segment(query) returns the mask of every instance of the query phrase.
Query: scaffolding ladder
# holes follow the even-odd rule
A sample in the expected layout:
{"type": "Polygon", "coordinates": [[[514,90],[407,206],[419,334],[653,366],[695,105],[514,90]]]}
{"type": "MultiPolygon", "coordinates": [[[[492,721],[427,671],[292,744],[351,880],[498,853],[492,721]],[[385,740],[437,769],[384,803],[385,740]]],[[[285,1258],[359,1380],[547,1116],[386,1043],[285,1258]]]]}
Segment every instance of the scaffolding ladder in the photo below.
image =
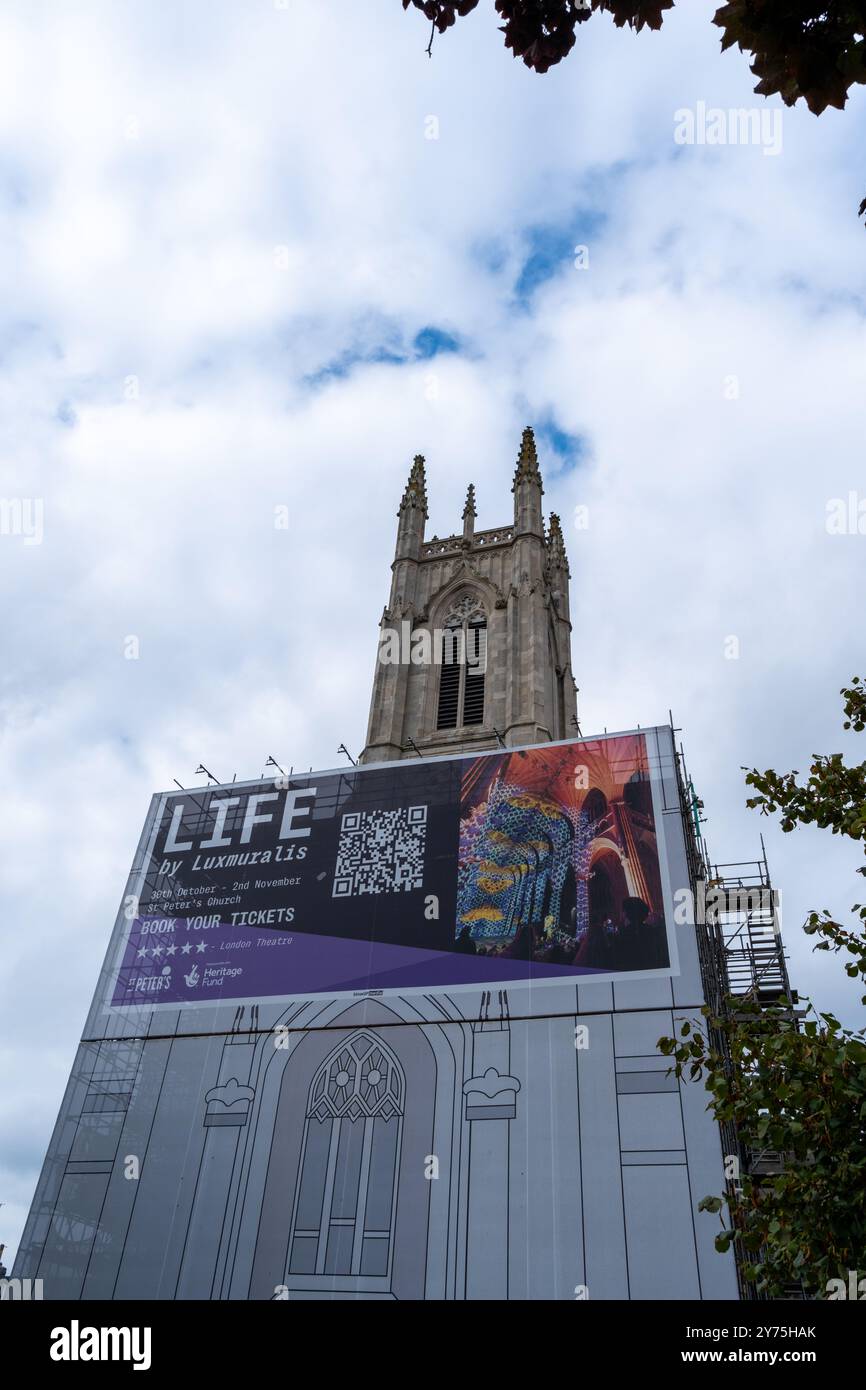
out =
{"type": "Polygon", "coordinates": [[[791,990],[780,930],[777,895],[772,887],[762,838],[760,859],[756,861],[727,863],[708,866],[707,893],[717,892],[722,901],[716,914],[720,943],[725,963],[726,993],[734,999],[753,1002],[761,1006],[786,1006],[792,1010],[797,1000],[791,990]]]}
{"type": "MultiPolygon", "coordinates": [[[[738,1005],[772,1009],[776,1015],[797,1021],[797,994],[791,989],[780,929],[778,899],[771,882],[763,837],[760,860],[712,864],[701,829],[701,803],[694,790],[681,747],[677,759],[677,776],[690,877],[696,898],[699,883],[704,886],[706,910],[695,924],[701,972],[706,1002],[715,1017],[736,1017],[738,1005]]],[[[771,1177],[783,1171],[784,1154],[745,1146],[734,1124],[724,1123],[719,1126],[724,1155],[738,1157],[741,1171],[755,1178],[771,1177]]],[[[741,1298],[745,1300],[764,1299],[744,1278],[738,1251],[736,1263],[741,1298]]],[[[725,1055],[728,1050],[725,1035],[709,1023],[713,1045],[725,1055]]],[[[791,1287],[790,1298],[803,1298],[802,1288],[791,1287]]]]}

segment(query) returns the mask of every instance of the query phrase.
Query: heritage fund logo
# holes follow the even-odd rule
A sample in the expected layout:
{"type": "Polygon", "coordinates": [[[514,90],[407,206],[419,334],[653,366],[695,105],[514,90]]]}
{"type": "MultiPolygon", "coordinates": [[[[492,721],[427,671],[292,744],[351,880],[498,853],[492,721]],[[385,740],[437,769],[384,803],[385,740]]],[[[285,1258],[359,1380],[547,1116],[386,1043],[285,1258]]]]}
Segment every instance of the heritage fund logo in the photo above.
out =
{"type": "Polygon", "coordinates": [[[82,1326],[74,1319],[69,1327],[55,1327],[51,1333],[50,1358],[55,1361],[121,1361],[132,1362],[134,1370],[148,1370],[151,1365],[151,1327],[104,1327],[82,1326]]]}

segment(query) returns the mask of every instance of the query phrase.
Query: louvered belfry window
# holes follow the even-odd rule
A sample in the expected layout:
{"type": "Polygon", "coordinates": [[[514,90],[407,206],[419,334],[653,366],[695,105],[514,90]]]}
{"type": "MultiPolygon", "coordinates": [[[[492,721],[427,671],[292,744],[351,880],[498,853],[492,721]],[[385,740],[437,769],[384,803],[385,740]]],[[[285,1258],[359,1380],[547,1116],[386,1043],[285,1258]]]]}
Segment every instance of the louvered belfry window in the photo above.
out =
{"type": "Polygon", "coordinates": [[[439,641],[440,678],[437,718],[437,728],[441,730],[483,724],[487,649],[487,616],[478,600],[469,595],[465,595],[449,609],[439,641]]]}

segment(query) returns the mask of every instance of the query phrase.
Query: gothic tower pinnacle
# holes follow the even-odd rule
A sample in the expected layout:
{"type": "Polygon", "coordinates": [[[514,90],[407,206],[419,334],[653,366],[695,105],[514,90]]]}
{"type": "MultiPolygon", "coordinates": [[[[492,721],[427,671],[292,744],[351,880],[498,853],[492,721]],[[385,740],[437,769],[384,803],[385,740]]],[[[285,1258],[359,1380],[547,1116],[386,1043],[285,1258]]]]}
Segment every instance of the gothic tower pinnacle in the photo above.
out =
{"type": "Polygon", "coordinates": [[[428,515],[426,490],[425,459],[421,454],[415,456],[398,512],[398,532],[395,558],[419,558],[423,544],[425,524],[428,515]]]}
{"type": "Polygon", "coordinates": [[[542,477],[539,468],[534,431],[528,426],[523,432],[512,488],[514,495],[514,524],[517,534],[530,534],[543,539],[543,524],[541,498],[543,493],[542,477]]]}
{"type": "Polygon", "coordinates": [[[570,573],[559,516],[555,513],[550,513],[547,541],[547,554],[548,564],[551,569],[562,569],[568,577],[570,573]]]}
{"type": "Polygon", "coordinates": [[[471,482],[468,487],[466,500],[462,516],[463,522],[463,540],[471,544],[474,534],[474,525],[477,514],[475,504],[475,491],[474,486],[471,482]]]}

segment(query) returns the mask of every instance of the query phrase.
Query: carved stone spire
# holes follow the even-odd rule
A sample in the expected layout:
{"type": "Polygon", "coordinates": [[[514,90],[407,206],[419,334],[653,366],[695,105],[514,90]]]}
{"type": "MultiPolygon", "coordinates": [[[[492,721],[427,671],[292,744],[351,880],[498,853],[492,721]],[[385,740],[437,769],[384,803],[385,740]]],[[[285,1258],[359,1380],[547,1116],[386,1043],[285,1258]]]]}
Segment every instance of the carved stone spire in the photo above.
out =
{"type": "Polygon", "coordinates": [[[401,501],[398,513],[398,529],[395,559],[419,560],[423,549],[425,526],[428,513],[424,457],[416,454],[401,501]]]}
{"type": "Polygon", "coordinates": [[[542,500],[543,489],[533,430],[528,426],[523,432],[521,445],[514,476],[512,491],[514,495],[514,519],[515,533],[519,535],[532,535],[539,544],[544,543],[544,529],[542,513],[542,500]]]}
{"type": "Polygon", "coordinates": [[[463,536],[465,541],[471,542],[474,535],[474,523],[477,514],[475,504],[475,492],[474,485],[470,483],[467,491],[467,495],[462,516],[463,518],[463,536]]]}
{"type": "Polygon", "coordinates": [[[425,464],[424,456],[419,454],[415,456],[406,487],[400,505],[400,514],[409,508],[420,507],[426,520],[428,514],[427,507],[425,464]]]}
{"type": "Polygon", "coordinates": [[[521,445],[517,462],[512,490],[515,490],[520,482],[529,481],[536,483],[541,491],[543,491],[539,467],[534,433],[531,427],[526,427],[523,431],[521,445]]]}
{"type": "Polygon", "coordinates": [[[559,515],[551,512],[549,520],[549,525],[546,543],[548,563],[553,568],[562,568],[570,574],[559,515]]]}

